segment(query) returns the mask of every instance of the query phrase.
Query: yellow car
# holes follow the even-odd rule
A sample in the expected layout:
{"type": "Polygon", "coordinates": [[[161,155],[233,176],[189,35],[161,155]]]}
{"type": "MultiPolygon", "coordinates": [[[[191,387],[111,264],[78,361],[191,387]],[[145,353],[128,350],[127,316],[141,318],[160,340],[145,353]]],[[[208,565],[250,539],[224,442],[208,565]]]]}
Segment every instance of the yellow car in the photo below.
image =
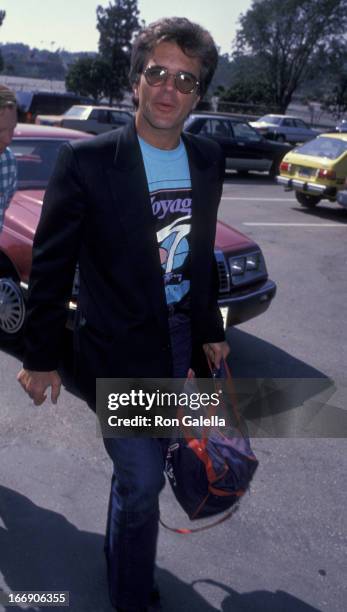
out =
{"type": "Polygon", "coordinates": [[[295,194],[298,201],[302,206],[312,208],[318,204],[321,199],[336,200],[337,192],[344,187],[347,174],[347,133],[327,133],[320,135],[314,139],[294,149],[285,155],[280,165],[280,175],[276,177],[276,182],[290,190],[295,190],[295,194]]]}

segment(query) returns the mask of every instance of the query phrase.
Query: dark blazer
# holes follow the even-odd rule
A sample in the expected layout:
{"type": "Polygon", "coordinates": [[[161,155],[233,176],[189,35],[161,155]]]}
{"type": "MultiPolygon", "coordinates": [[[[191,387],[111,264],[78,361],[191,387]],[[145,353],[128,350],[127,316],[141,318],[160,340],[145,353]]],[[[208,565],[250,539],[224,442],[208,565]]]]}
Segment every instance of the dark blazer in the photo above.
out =
{"type": "MultiPolygon", "coordinates": [[[[41,217],[34,240],[32,269],[29,290],[24,367],[33,370],[46,371],[58,368],[61,359],[63,330],[66,322],[66,304],[70,296],[76,262],[80,268],[80,288],[74,338],[76,372],[82,393],[89,399],[93,391],[96,377],[170,377],[172,369],[166,301],[155,226],[143,161],[133,121],[125,127],[89,140],[65,145],[62,149],[46,192],[41,217]]],[[[224,160],[218,146],[208,140],[189,134],[182,134],[188,156],[192,186],[191,271],[191,314],[194,354],[197,358],[203,342],[224,340],[222,321],[217,304],[218,277],[213,253],[217,212],[223,184],[224,160]]]]}

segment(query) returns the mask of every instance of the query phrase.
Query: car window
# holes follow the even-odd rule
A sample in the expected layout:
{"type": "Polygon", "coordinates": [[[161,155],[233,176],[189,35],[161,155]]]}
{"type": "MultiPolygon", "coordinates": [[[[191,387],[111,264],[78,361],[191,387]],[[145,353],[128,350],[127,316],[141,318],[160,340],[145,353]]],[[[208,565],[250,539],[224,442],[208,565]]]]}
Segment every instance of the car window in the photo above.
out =
{"type": "Polygon", "coordinates": [[[110,111],[110,123],[113,124],[122,124],[122,125],[128,121],[129,117],[126,113],[124,113],[116,111],[110,111]]]}
{"type": "Polygon", "coordinates": [[[299,119],[295,119],[294,122],[296,126],[297,127],[303,129],[308,129],[308,127],[303,120],[299,119]]]}
{"type": "Polygon", "coordinates": [[[88,120],[98,120],[99,113],[98,109],[94,109],[90,112],[88,120]]]}
{"type": "Polygon", "coordinates": [[[109,111],[108,111],[105,109],[100,109],[98,110],[97,111],[97,118],[98,122],[103,123],[109,123],[109,111]]]}
{"type": "Polygon", "coordinates": [[[18,189],[21,190],[37,188],[42,190],[46,188],[54,166],[60,148],[64,142],[69,142],[60,139],[52,140],[18,139],[14,139],[11,144],[11,149],[15,156],[18,164],[18,189]]]}
{"type": "Polygon", "coordinates": [[[257,141],[261,140],[261,137],[252,127],[245,123],[237,123],[237,122],[232,124],[232,128],[234,133],[234,137],[244,140],[253,141],[257,141]]]}
{"type": "Polygon", "coordinates": [[[333,159],[337,159],[341,155],[347,151],[347,141],[336,139],[338,138],[320,137],[306,143],[295,150],[297,152],[303,155],[311,155],[323,158],[333,159]]]}
{"type": "Polygon", "coordinates": [[[295,127],[295,123],[294,123],[293,119],[283,119],[282,124],[282,126],[287,127],[295,127]]]}
{"type": "Polygon", "coordinates": [[[204,134],[217,137],[231,137],[232,135],[229,123],[227,120],[219,119],[208,119],[205,123],[200,131],[200,134],[204,134]]]}

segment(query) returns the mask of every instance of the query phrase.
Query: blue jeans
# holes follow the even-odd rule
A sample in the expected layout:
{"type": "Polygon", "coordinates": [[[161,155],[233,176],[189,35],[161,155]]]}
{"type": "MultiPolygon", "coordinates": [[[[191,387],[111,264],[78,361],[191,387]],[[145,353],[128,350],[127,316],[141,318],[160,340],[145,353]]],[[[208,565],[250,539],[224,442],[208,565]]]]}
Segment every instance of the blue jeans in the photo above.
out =
{"type": "MultiPolygon", "coordinates": [[[[105,447],[114,465],[114,472],[112,477],[105,542],[105,552],[107,564],[109,591],[112,604],[124,609],[138,612],[144,610],[148,603],[153,586],[156,551],[159,523],[159,494],[165,484],[164,467],[169,440],[164,438],[104,438],[105,447]]],[[[173,364],[173,375],[177,378],[185,378],[190,365],[191,349],[190,321],[186,316],[177,314],[169,318],[173,364]]]]}

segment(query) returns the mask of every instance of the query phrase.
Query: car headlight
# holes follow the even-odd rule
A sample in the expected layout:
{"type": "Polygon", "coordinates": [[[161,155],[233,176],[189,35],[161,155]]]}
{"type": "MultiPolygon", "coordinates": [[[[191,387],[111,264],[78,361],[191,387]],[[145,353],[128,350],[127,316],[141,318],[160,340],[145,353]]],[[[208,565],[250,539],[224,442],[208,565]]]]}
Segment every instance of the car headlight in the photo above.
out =
{"type": "Polygon", "coordinates": [[[246,257],[246,270],[257,270],[259,266],[259,256],[257,255],[250,255],[246,257]]]}
{"type": "Polygon", "coordinates": [[[231,284],[235,286],[240,286],[257,280],[261,278],[266,278],[267,272],[264,258],[261,251],[257,250],[247,254],[229,257],[228,260],[229,268],[230,272],[231,284]]]}
{"type": "Polygon", "coordinates": [[[231,257],[233,258],[229,258],[229,263],[230,269],[232,276],[236,275],[240,275],[244,274],[246,265],[246,258],[244,257],[231,257]]]}

